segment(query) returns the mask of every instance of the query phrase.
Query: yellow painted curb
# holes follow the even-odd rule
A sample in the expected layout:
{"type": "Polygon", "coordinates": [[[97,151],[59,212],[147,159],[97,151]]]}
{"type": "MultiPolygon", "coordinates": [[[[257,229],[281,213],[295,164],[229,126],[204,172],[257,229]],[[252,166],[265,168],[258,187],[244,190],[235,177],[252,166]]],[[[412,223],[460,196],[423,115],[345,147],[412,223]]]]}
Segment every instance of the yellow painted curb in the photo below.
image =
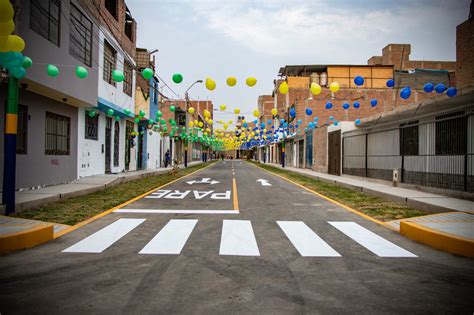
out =
{"type": "Polygon", "coordinates": [[[125,202],[110,209],[98,214],[95,216],[83,221],[76,224],[59,232],[54,234],[54,238],[58,238],[75,230],[104,216],[137,200],[142,198],[158,189],[165,187],[177,181],[187,177],[203,170],[213,165],[216,162],[211,162],[210,164],[202,168],[183,176],[173,180],[167,183],[156,188],[154,188],[144,193],[125,202]]]}
{"type": "Polygon", "coordinates": [[[11,251],[33,247],[37,245],[48,241],[54,238],[54,229],[53,225],[41,225],[28,230],[9,234],[0,236],[0,253],[5,253],[11,251]]]}
{"type": "Polygon", "coordinates": [[[474,258],[474,240],[459,237],[446,233],[430,229],[430,228],[422,226],[413,222],[401,221],[400,224],[400,234],[406,237],[429,246],[452,253],[474,258]]]}

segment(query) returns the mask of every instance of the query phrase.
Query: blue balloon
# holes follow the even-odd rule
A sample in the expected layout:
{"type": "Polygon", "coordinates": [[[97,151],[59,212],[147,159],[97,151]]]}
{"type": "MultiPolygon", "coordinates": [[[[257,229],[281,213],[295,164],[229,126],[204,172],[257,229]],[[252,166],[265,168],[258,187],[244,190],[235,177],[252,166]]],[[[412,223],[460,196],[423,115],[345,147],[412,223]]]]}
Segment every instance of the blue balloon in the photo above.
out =
{"type": "Polygon", "coordinates": [[[411,94],[411,90],[409,86],[408,86],[404,88],[400,91],[400,97],[403,99],[407,99],[409,98],[411,94]]]}
{"type": "Polygon", "coordinates": [[[354,83],[358,86],[360,86],[364,84],[364,78],[361,76],[356,76],[354,79],[354,83]]]}
{"type": "Polygon", "coordinates": [[[353,105],[354,108],[358,109],[360,107],[360,103],[358,102],[354,102],[353,105]]]}
{"type": "Polygon", "coordinates": [[[312,109],[308,108],[307,107],[306,111],[305,111],[307,116],[311,116],[312,114],[312,109]]]}
{"type": "Polygon", "coordinates": [[[434,90],[434,86],[433,83],[428,82],[428,83],[425,84],[423,88],[426,93],[429,93],[433,91],[434,90]]]}
{"type": "Polygon", "coordinates": [[[280,121],[282,125],[285,121],[286,120],[282,118],[280,121]]]}
{"type": "Polygon", "coordinates": [[[248,127],[248,123],[246,121],[244,124],[243,122],[243,127],[246,128],[248,127]]]}
{"type": "Polygon", "coordinates": [[[259,123],[258,122],[258,120],[256,119],[252,122],[255,124],[259,123]]]}
{"type": "Polygon", "coordinates": [[[299,124],[303,123],[302,122],[301,118],[300,120],[299,118],[297,122],[299,123],[297,124],[299,124]]]}
{"type": "Polygon", "coordinates": [[[360,125],[361,121],[358,117],[355,121],[356,126],[357,125],[360,125]]]}
{"type": "Polygon", "coordinates": [[[394,83],[395,83],[393,79],[390,79],[386,81],[386,86],[390,88],[393,87],[394,87],[394,83]]]}
{"type": "Polygon", "coordinates": [[[317,117],[316,116],[313,120],[316,122],[317,122],[319,118],[317,117]]]}
{"type": "Polygon", "coordinates": [[[330,116],[329,119],[330,120],[332,120],[330,121],[334,120],[334,116],[330,116]]]}
{"type": "Polygon", "coordinates": [[[270,125],[271,125],[273,121],[269,119],[267,122],[269,126],[270,125]]]}
{"type": "Polygon", "coordinates": [[[347,110],[347,109],[351,108],[350,107],[349,103],[344,103],[343,105],[343,109],[347,110]]]}
{"type": "Polygon", "coordinates": [[[329,102],[327,104],[326,102],[325,108],[327,109],[331,109],[333,106],[333,104],[329,102]]]}
{"type": "Polygon", "coordinates": [[[339,121],[338,123],[337,119],[335,122],[334,120],[334,125],[337,126],[338,126],[339,121]]]}
{"type": "Polygon", "coordinates": [[[377,106],[377,102],[378,103],[376,99],[372,99],[370,103],[372,107],[373,107],[377,106]]]}
{"type": "Polygon", "coordinates": [[[446,90],[446,86],[444,84],[440,83],[439,85],[438,83],[435,87],[435,91],[438,93],[442,93],[446,90]]]}
{"type": "Polygon", "coordinates": [[[288,123],[285,122],[283,125],[284,128],[287,128],[288,127],[288,123]]]}
{"type": "Polygon", "coordinates": [[[453,97],[457,95],[457,89],[454,87],[449,87],[447,90],[446,95],[447,93],[448,97],[453,97]]]}
{"type": "Polygon", "coordinates": [[[262,129],[265,128],[265,123],[263,122],[262,121],[261,126],[262,129]]]}
{"type": "Polygon", "coordinates": [[[291,117],[295,117],[296,115],[296,110],[293,108],[291,108],[289,113],[291,117]]]}

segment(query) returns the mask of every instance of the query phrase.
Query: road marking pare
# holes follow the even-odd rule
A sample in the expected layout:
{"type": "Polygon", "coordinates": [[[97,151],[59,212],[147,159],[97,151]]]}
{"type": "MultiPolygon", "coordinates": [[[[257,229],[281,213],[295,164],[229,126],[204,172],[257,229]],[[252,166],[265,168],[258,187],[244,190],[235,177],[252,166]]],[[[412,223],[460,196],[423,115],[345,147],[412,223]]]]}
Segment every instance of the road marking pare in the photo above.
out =
{"type": "Polygon", "coordinates": [[[188,190],[183,191],[177,190],[171,191],[173,190],[158,190],[150,195],[145,197],[145,199],[162,199],[160,198],[169,199],[184,199],[187,195],[194,196],[195,200],[201,200],[208,196],[210,199],[219,200],[229,200],[231,197],[231,191],[229,190],[222,192],[207,191],[188,190]],[[194,193],[190,195],[191,191],[194,193]]]}

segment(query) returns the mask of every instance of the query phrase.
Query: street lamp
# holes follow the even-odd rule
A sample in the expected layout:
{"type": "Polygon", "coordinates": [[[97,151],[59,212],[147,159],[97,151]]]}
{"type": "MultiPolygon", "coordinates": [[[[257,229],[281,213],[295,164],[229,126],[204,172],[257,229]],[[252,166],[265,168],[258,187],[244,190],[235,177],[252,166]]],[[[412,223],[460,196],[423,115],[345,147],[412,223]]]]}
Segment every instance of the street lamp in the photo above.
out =
{"type": "MultiPolygon", "coordinates": [[[[185,92],[185,128],[189,127],[188,126],[188,116],[189,98],[188,91],[197,83],[203,83],[203,80],[197,80],[194,82],[189,86],[185,92]]],[[[184,166],[187,167],[188,153],[188,142],[187,137],[184,142],[185,147],[184,154],[184,166]]]]}

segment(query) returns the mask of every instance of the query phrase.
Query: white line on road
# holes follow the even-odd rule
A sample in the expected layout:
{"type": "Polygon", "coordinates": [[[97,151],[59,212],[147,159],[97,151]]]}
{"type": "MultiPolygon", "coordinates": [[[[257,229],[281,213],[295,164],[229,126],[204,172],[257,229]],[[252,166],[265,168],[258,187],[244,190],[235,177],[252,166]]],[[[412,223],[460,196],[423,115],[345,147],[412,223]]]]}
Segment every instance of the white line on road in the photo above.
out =
{"type": "Polygon", "coordinates": [[[61,252],[93,253],[100,253],[102,252],[135,228],[147,219],[120,219],[100,230],[79,242],[61,252]]]}
{"type": "Polygon", "coordinates": [[[161,214],[239,214],[239,210],[191,210],[171,209],[118,209],[112,212],[117,213],[140,213],[161,214]]]}
{"type": "Polygon", "coordinates": [[[255,237],[252,227],[251,221],[247,220],[223,220],[223,224],[219,255],[226,255],[249,256],[260,256],[260,254],[255,237]]]}
{"type": "Polygon", "coordinates": [[[269,182],[268,180],[262,179],[258,179],[257,182],[260,182],[262,186],[272,186],[269,182]]]}
{"type": "Polygon", "coordinates": [[[199,220],[189,220],[171,219],[160,231],[139,253],[142,254],[180,254],[185,244],[198,221],[199,220]]]}
{"type": "Polygon", "coordinates": [[[303,221],[277,221],[277,223],[286,235],[293,245],[303,257],[340,257],[341,255],[330,246],[307,226],[303,221]]]}
{"type": "Polygon", "coordinates": [[[337,229],[367,249],[380,257],[418,257],[410,252],[400,247],[381,237],[367,229],[354,222],[328,222],[337,229]]]}

